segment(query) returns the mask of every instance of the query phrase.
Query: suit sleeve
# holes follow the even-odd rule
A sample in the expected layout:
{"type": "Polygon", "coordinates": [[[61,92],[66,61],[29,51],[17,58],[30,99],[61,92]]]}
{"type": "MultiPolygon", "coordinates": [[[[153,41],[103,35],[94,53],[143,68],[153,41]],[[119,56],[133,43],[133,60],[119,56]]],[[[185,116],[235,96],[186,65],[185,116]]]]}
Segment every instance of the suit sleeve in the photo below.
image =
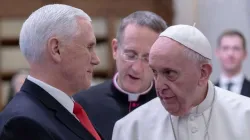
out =
{"type": "Polygon", "coordinates": [[[35,121],[26,117],[15,117],[11,119],[4,125],[0,135],[0,140],[54,140],[53,138],[48,131],[38,123],[35,121]]]}

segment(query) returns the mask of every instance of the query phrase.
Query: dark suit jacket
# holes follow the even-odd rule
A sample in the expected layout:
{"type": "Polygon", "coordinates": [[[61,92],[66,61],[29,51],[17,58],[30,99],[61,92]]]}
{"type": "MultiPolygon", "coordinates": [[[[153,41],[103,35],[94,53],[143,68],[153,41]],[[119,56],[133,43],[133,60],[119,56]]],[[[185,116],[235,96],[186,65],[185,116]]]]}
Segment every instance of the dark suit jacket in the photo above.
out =
{"type": "Polygon", "coordinates": [[[11,101],[0,114],[0,140],[96,140],[80,123],[73,115],[56,100],[49,94],[44,90],[34,83],[26,79],[26,80],[20,91],[11,101]]]}
{"type": "MultiPolygon", "coordinates": [[[[245,96],[250,97],[250,81],[249,81],[245,78],[244,77],[243,85],[241,91],[241,95],[245,96]]],[[[216,82],[215,81],[215,86],[216,86],[220,87],[219,80],[216,82]]]]}
{"type": "Polygon", "coordinates": [[[83,91],[82,91],[74,96],[75,101],[82,105],[82,106],[88,114],[91,121],[97,130],[100,132],[104,139],[109,140],[113,139],[112,138],[113,128],[117,120],[118,120],[125,116],[132,111],[138,107],[144,104],[153,99],[157,96],[156,93],[154,86],[152,88],[147,94],[141,95],[137,101],[133,102],[129,102],[128,99],[128,95],[118,90],[113,83],[113,80],[108,80],[100,84],[92,87],[87,90],[83,91]],[[135,103],[135,106],[133,106],[133,103],[135,103]]]}

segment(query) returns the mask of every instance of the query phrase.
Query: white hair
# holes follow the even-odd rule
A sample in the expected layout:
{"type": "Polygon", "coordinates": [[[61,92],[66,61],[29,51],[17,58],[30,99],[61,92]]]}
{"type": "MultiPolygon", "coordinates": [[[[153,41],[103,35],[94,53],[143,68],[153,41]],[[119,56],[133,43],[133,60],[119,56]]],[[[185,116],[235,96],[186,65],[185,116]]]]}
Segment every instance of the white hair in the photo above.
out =
{"type": "Polygon", "coordinates": [[[42,7],[32,13],[24,23],[21,30],[20,35],[19,42],[20,48],[22,52],[28,61],[34,62],[43,59],[43,53],[45,49],[48,40],[53,36],[57,36],[58,38],[67,39],[66,43],[67,42],[70,42],[75,33],[77,32],[78,28],[77,18],[82,18],[86,20],[91,21],[91,19],[85,12],[80,9],[71,6],[60,4],[51,4],[42,7]]]}
{"type": "Polygon", "coordinates": [[[204,63],[205,63],[211,64],[211,59],[209,59],[192,50],[184,46],[184,53],[188,58],[189,59],[197,62],[198,65],[204,63]]]}

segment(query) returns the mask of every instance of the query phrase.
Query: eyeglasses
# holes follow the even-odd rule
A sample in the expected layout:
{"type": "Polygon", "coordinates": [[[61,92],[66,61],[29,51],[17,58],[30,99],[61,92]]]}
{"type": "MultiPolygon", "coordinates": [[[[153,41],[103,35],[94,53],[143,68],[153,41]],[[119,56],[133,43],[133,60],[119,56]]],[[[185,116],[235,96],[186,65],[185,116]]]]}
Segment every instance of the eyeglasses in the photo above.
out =
{"type": "Polygon", "coordinates": [[[144,63],[148,64],[149,60],[148,56],[140,56],[133,52],[127,52],[121,51],[121,55],[125,61],[132,62],[134,62],[138,60],[139,59],[141,59],[144,63]]]}

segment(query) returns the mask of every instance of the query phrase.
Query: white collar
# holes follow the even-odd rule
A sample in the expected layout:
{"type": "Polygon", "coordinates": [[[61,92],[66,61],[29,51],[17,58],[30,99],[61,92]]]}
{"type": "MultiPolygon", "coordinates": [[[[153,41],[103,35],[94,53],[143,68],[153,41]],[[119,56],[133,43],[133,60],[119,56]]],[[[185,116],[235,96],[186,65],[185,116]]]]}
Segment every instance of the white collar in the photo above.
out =
{"type": "Polygon", "coordinates": [[[73,102],[73,98],[72,98],[62,91],[49,85],[48,84],[33,77],[29,75],[28,75],[27,79],[31,81],[36,84],[42,88],[47,92],[54,98],[63,106],[72,114],[73,114],[74,103],[73,102]]]}
{"type": "Polygon", "coordinates": [[[142,95],[146,94],[152,89],[153,85],[153,80],[151,83],[150,87],[145,91],[141,93],[131,93],[124,90],[119,86],[117,82],[118,78],[118,73],[116,73],[113,79],[113,82],[116,88],[123,93],[127,94],[129,98],[128,100],[131,101],[137,101],[140,95],[142,95]]]}
{"type": "Polygon", "coordinates": [[[233,84],[242,85],[244,80],[244,74],[241,72],[237,74],[231,78],[228,78],[225,74],[221,74],[220,79],[220,83],[221,85],[225,85],[228,84],[229,81],[233,83],[233,84]]]}
{"type": "Polygon", "coordinates": [[[215,88],[212,82],[210,81],[208,81],[208,90],[207,95],[203,101],[198,105],[196,106],[191,109],[190,114],[198,113],[198,114],[202,113],[206,110],[213,104],[214,100],[215,92],[215,88]]]}

